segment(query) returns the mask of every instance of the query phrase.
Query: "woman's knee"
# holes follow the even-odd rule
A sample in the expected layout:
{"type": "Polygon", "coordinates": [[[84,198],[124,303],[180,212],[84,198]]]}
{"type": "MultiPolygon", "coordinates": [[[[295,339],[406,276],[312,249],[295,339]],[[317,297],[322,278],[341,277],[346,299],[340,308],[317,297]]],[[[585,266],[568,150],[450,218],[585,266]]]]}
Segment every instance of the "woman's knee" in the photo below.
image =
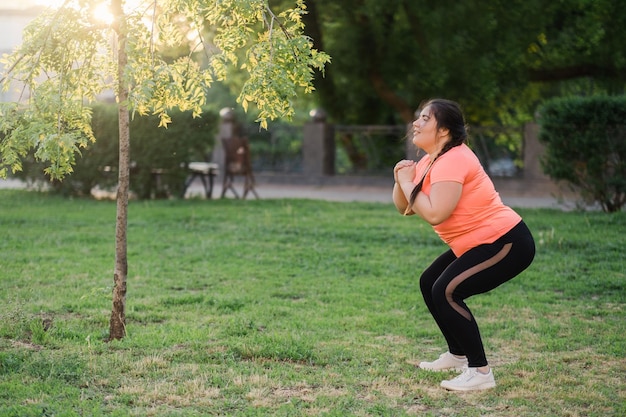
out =
{"type": "Polygon", "coordinates": [[[438,277],[433,274],[429,274],[426,270],[420,277],[419,283],[421,292],[425,296],[431,297],[432,289],[438,277]]]}
{"type": "Polygon", "coordinates": [[[447,291],[447,287],[446,283],[441,280],[439,280],[432,285],[430,289],[430,295],[432,299],[436,304],[440,305],[447,302],[447,298],[448,296],[446,292],[447,291]]]}

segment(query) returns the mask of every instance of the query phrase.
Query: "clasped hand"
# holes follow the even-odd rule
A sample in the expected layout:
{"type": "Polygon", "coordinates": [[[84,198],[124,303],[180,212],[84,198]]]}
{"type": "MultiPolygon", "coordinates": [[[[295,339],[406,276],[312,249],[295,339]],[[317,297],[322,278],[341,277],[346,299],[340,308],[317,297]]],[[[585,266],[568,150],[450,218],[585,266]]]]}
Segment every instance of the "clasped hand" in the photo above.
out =
{"type": "Polygon", "coordinates": [[[395,165],[394,170],[394,178],[395,182],[399,184],[405,182],[413,182],[415,175],[415,169],[416,162],[411,160],[401,160],[395,165]]]}

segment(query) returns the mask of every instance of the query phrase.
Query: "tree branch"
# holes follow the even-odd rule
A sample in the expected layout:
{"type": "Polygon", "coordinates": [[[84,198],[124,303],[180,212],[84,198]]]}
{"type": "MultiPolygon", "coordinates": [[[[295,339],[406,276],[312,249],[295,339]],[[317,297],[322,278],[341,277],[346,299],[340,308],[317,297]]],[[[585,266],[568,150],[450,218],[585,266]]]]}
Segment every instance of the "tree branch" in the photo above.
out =
{"type": "Polygon", "coordinates": [[[405,123],[411,123],[414,118],[414,111],[407,101],[392,90],[380,73],[376,69],[369,72],[369,78],[375,91],[380,98],[394,108],[398,112],[405,123]]]}

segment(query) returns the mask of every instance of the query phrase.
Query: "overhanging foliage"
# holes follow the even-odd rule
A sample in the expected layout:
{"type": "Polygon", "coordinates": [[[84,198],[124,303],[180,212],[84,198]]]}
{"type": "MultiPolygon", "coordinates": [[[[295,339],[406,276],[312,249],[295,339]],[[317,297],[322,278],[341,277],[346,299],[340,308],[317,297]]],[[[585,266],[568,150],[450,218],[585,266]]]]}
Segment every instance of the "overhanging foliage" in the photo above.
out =
{"type": "Polygon", "coordinates": [[[23,42],[13,53],[2,59],[8,73],[1,79],[3,88],[23,88],[20,103],[0,103],[0,131],[5,134],[0,147],[0,176],[20,170],[22,157],[33,147],[37,159],[49,163],[46,172],[51,179],[59,179],[72,172],[75,154],[95,139],[90,128],[90,105],[102,94],[117,94],[119,84],[128,88],[128,100],[118,101],[135,115],[158,114],[160,126],[166,126],[172,121],[168,113],[174,108],[200,115],[206,100],[206,94],[212,83],[226,78],[229,65],[245,70],[247,77],[238,100],[245,109],[254,104],[262,127],[270,120],[293,115],[293,101],[298,92],[311,92],[314,70],[322,70],[330,58],[324,53],[313,49],[311,40],[302,34],[303,25],[300,19],[306,8],[302,0],[297,0],[295,6],[275,15],[264,0],[229,1],[189,0],[173,0],[144,3],[134,8],[124,7],[124,15],[107,24],[94,18],[95,1],[68,0],[61,9],[46,11],[28,26],[24,33],[23,42]],[[124,38],[128,60],[122,72],[123,78],[118,85],[118,64],[115,54],[118,43],[112,32],[120,29],[120,19],[124,19],[124,38]],[[162,51],[183,45],[189,51],[187,55],[172,60],[162,51]],[[196,53],[204,53],[206,65],[202,66],[193,58],[196,53]]]}

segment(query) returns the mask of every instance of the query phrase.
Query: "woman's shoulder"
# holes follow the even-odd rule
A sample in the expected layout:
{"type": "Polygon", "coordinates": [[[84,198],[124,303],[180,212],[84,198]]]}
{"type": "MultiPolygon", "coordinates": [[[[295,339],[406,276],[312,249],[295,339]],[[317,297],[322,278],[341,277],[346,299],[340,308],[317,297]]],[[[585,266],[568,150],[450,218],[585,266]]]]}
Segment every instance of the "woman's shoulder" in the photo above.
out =
{"type": "Polygon", "coordinates": [[[441,178],[455,178],[462,179],[463,184],[469,179],[475,177],[477,173],[481,171],[482,167],[479,160],[473,152],[467,145],[463,144],[464,145],[456,146],[445,153],[439,158],[440,162],[433,164],[433,170],[437,171],[437,176],[441,178]]]}

